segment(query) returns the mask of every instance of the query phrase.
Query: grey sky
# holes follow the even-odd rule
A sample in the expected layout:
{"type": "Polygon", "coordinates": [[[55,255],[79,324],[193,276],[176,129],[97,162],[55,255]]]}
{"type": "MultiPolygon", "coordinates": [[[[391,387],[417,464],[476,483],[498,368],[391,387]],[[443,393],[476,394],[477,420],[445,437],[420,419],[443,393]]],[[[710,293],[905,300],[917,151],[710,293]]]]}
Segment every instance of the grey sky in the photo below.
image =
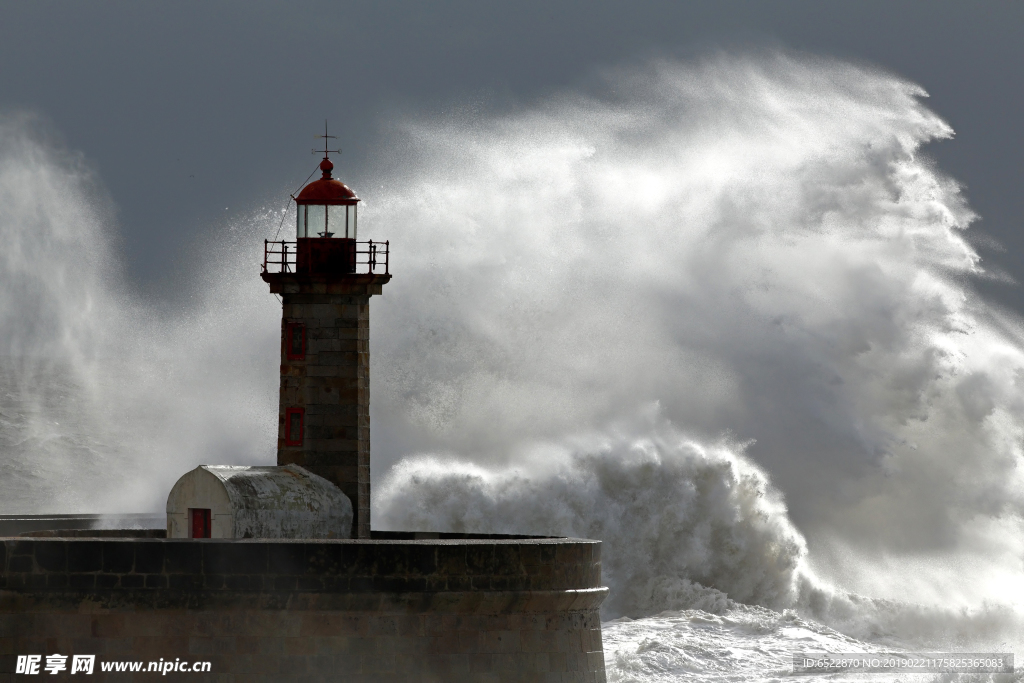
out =
{"type": "MultiPolygon", "coordinates": [[[[308,149],[326,116],[345,150],[339,174],[357,189],[369,181],[375,150],[383,146],[388,121],[405,114],[432,116],[472,106],[490,112],[516,108],[565,89],[588,89],[600,70],[663,57],[690,59],[717,50],[754,50],[775,46],[877,65],[923,85],[932,96],[929,105],[954,126],[958,138],[929,148],[941,168],[965,184],[971,205],[984,219],[975,226],[1001,242],[1008,251],[981,250],[986,262],[1024,281],[1021,180],[1024,41],[1024,4],[1017,2],[613,2],[527,1],[498,3],[473,0],[442,2],[41,2],[0,4],[0,111],[27,110],[42,117],[43,127],[95,168],[119,210],[121,245],[130,275],[143,286],[174,277],[193,238],[222,224],[224,215],[284,199],[316,164],[308,149]]],[[[992,296],[1024,312],[1021,288],[992,284],[982,287],[992,296]]]]}

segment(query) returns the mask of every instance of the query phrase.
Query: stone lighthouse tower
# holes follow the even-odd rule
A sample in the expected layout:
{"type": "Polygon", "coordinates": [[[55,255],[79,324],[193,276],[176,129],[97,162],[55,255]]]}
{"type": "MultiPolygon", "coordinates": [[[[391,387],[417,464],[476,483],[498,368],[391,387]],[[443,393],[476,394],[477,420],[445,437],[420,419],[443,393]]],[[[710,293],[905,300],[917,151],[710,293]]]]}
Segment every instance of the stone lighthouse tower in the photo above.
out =
{"type": "Polygon", "coordinates": [[[265,242],[265,256],[262,277],[282,300],[278,465],[296,464],[336,484],[351,500],[353,511],[352,538],[370,538],[369,300],[390,280],[387,242],[357,241],[358,198],[348,186],[331,176],[334,167],[327,149],[319,166],[323,177],[308,184],[294,199],[296,207],[296,241],[265,242]]]}

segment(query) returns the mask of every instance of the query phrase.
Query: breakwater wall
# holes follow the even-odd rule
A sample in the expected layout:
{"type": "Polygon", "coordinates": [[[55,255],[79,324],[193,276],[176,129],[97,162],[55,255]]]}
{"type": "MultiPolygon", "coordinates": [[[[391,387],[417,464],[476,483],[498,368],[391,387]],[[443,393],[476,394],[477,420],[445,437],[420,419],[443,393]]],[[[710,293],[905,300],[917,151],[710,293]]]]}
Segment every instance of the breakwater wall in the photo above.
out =
{"type": "Polygon", "coordinates": [[[209,661],[210,674],[167,674],[168,679],[238,682],[275,681],[605,681],[598,609],[608,590],[601,586],[600,542],[579,539],[375,532],[371,540],[300,540],[26,537],[0,539],[0,681],[27,680],[13,673],[17,655],[81,655],[96,655],[95,680],[152,680],[153,673],[105,673],[99,670],[103,661],[209,661]]]}

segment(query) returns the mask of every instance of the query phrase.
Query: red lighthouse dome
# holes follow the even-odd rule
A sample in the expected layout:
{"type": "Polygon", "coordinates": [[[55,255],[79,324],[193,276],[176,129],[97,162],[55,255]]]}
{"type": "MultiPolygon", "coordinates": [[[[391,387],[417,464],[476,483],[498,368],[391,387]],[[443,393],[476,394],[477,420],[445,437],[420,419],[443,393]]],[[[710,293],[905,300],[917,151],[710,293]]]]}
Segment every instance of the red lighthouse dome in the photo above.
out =
{"type": "Polygon", "coordinates": [[[332,178],[333,164],[326,156],[321,162],[319,167],[322,172],[322,178],[306,185],[295,199],[297,204],[302,205],[314,204],[337,205],[353,205],[360,201],[354,192],[346,185],[340,181],[332,178]]]}
{"type": "Polygon", "coordinates": [[[332,178],[333,164],[326,155],[319,165],[322,175],[321,179],[309,183],[295,198],[297,206],[297,231],[296,235],[298,239],[321,237],[325,238],[334,237],[355,239],[357,226],[357,205],[360,200],[350,188],[340,181],[332,178]]]}

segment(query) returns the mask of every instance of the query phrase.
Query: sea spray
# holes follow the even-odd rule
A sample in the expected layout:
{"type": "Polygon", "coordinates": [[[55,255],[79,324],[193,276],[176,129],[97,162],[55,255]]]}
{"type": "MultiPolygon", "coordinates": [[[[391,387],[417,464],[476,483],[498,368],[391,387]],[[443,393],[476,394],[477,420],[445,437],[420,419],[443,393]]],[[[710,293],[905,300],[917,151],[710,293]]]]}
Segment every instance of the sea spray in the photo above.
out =
{"type": "MultiPolygon", "coordinates": [[[[488,470],[533,476],[523,456],[547,444],[557,449],[572,435],[601,433],[645,403],[658,402],[663,417],[706,448],[728,433],[784,496],[789,517],[807,540],[809,560],[819,575],[842,575],[842,586],[887,598],[940,600],[955,608],[1021,599],[1019,558],[1022,552],[1024,349],[1019,323],[979,301],[969,282],[985,273],[962,233],[974,218],[957,186],[920,153],[922,144],[952,136],[951,128],[922,104],[923,90],[892,75],[833,62],[770,54],[762,59],[716,57],[694,65],[660,63],[643,72],[615,73],[603,95],[561,97],[512,116],[409,123],[396,131],[396,156],[383,187],[368,194],[366,218],[408,251],[394,259],[395,280],[373,315],[375,470],[418,452],[447,456],[488,470]],[[882,558],[927,564],[930,558],[949,558],[944,570],[933,565],[925,580],[877,571],[882,558]],[[955,567],[971,566],[982,581],[964,582],[955,567]],[[815,554],[815,547],[851,549],[850,554],[815,554]]],[[[423,507],[418,492],[434,490],[424,469],[419,480],[377,502],[383,515],[404,506],[423,507]]],[[[464,487],[446,479],[453,498],[476,495],[478,483],[467,477],[464,487]]],[[[503,519],[530,518],[533,499],[527,495],[519,512],[508,502],[503,519]]]]}
{"type": "Polygon", "coordinates": [[[367,210],[395,243],[413,245],[375,319],[375,463],[398,463],[376,490],[375,524],[399,527],[575,534],[603,538],[610,614],[653,614],[670,606],[728,611],[731,600],[795,609],[861,637],[893,643],[997,643],[1020,626],[1022,532],[1023,338],[1016,317],[989,308],[970,288],[970,278],[985,276],[977,255],[961,235],[974,218],[957,186],[920,153],[922,144],[953,135],[948,125],[922,105],[923,90],[888,74],[831,62],[773,55],[761,61],[720,57],[695,65],[659,64],[642,73],[618,73],[602,96],[567,96],[507,117],[406,124],[399,164],[367,210]],[[728,453],[734,472],[686,467],[658,429],[616,437],[612,426],[649,400],[687,436],[689,453],[728,453]],[[723,484],[750,471],[766,507],[746,508],[723,494],[703,525],[685,514],[697,471],[723,484]],[[649,457],[647,480],[630,471],[639,452],[649,457]],[[605,445],[572,446],[574,438],[608,440],[605,445]]]}
{"type": "Polygon", "coordinates": [[[272,461],[276,406],[274,388],[277,302],[253,283],[262,236],[276,225],[279,214],[255,210],[237,226],[218,231],[216,240],[194,246],[198,265],[187,272],[193,303],[183,311],[146,300],[130,290],[115,259],[116,238],[109,201],[85,160],[54,145],[43,122],[24,114],[0,118],[0,445],[0,513],[140,512],[161,510],[168,490],[181,473],[201,463],[272,461]]]}
{"type": "Polygon", "coordinates": [[[0,120],[0,383],[0,449],[0,508],[3,512],[76,511],[87,505],[87,488],[97,486],[100,479],[117,480],[118,459],[102,451],[107,438],[101,421],[96,420],[96,383],[99,360],[109,340],[103,321],[115,317],[115,302],[109,295],[109,285],[118,271],[103,222],[112,215],[94,175],[78,155],[58,152],[48,143],[39,121],[25,114],[9,114],[0,120]]]}
{"type": "Polygon", "coordinates": [[[804,551],[803,540],[786,518],[785,509],[760,470],[725,444],[703,447],[667,426],[648,425],[647,430],[602,435],[524,455],[523,466],[489,471],[472,464],[436,458],[409,459],[400,464],[378,493],[379,524],[387,527],[468,532],[489,531],[604,539],[603,578],[613,589],[603,612],[607,617],[638,616],[671,608],[724,606],[730,599],[785,608],[794,602],[795,579],[804,551]],[[529,460],[544,464],[530,467],[529,460]]]}

